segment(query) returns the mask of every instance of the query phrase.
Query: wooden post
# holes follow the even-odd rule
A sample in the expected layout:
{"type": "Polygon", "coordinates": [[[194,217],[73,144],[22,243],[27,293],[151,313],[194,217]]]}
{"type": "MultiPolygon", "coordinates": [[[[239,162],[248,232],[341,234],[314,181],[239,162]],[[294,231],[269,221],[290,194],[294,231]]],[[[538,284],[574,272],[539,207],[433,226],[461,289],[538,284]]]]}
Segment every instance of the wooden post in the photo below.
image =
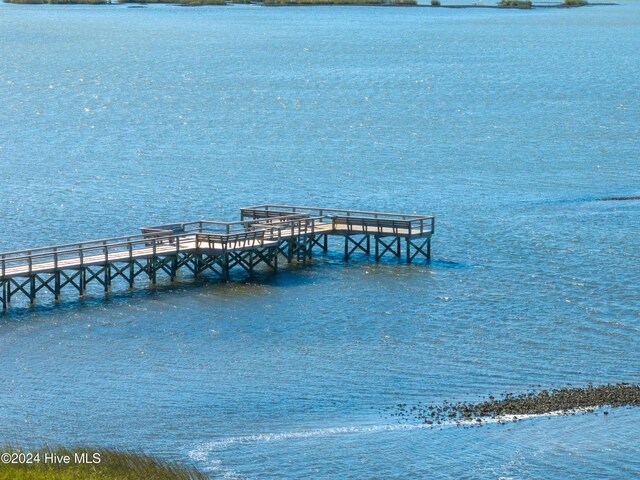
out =
{"type": "Polygon", "coordinates": [[[409,236],[406,239],[406,261],[407,263],[411,263],[410,245],[411,245],[409,236]]]}
{"type": "Polygon", "coordinates": [[[58,302],[60,295],[61,291],[60,282],[60,273],[61,272],[57,271],[54,274],[54,300],[58,302]]]}
{"type": "Polygon", "coordinates": [[[29,295],[30,303],[32,306],[35,302],[36,292],[36,277],[35,275],[31,275],[29,280],[30,280],[30,293],[29,295]]]}
{"type": "Polygon", "coordinates": [[[130,258],[129,265],[129,287],[130,289],[134,287],[134,273],[135,261],[131,259],[130,258]]]}
{"type": "Polygon", "coordinates": [[[288,240],[287,255],[288,264],[292,262],[293,256],[295,249],[295,241],[293,237],[292,238],[288,240]]]}
{"type": "Polygon", "coordinates": [[[104,289],[105,293],[108,293],[110,289],[111,281],[111,265],[107,262],[104,267],[104,289]]]}
{"type": "Polygon", "coordinates": [[[198,276],[201,272],[201,262],[202,264],[201,256],[200,254],[197,254],[193,255],[193,256],[195,275],[198,276]]]}
{"type": "Polygon", "coordinates": [[[80,269],[79,290],[79,294],[80,296],[84,296],[86,289],[86,270],[84,267],[80,269]]]}
{"type": "Polygon", "coordinates": [[[177,252],[176,255],[172,257],[171,264],[171,272],[170,279],[171,281],[175,281],[177,274],[178,266],[177,252]]]}
{"type": "MultiPolygon", "coordinates": [[[[147,273],[148,277],[152,284],[153,285],[157,284],[156,283],[156,271],[154,268],[155,258],[151,259],[147,259],[147,273]]],[[[155,242],[154,244],[154,250],[155,248],[155,242]]]]}
{"type": "Polygon", "coordinates": [[[223,275],[226,281],[229,282],[230,280],[229,254],[225,252],[224,254],[223,267],[223,275]]]}

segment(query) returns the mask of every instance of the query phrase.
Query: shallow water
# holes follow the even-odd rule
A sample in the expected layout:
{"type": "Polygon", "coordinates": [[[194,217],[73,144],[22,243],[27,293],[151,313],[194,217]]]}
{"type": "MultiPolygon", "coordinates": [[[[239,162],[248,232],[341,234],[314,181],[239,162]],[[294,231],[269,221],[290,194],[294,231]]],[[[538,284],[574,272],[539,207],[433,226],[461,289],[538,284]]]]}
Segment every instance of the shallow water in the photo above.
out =
{"type": "Polygon", "coordinates": [[[71,295],[58,307],[16,308],[0,319],[0,440],[27,445],[85,443],[136,449],[189,462],[231,478],[553,478],[562,470],[570,478],[636,477],[640,470],[635,449],[640,411],[616,408],[611,414],[529,419],[507,425],[433,429],[402,427],[383,410],[398,403],[476,400],[490,393],[605,382],[640,382],[640,201],[600,202],[599,197],[640,195],[638,79],[640,75],[640,4],[613,7],[528,11],[349,8],[228,8],[17,6],[0,3],[0,162],[2,197],[0,250],[127,234],[146,224],[203,218],[237,218],[241,206],[269,202],[426,213],[438,216],[431,263],[408,266],[391,260],[375,264],[363,256],[343,263],[339,245],[309,266],[229,284],[183,280],[175,285],[77,301],[71,295]]]}

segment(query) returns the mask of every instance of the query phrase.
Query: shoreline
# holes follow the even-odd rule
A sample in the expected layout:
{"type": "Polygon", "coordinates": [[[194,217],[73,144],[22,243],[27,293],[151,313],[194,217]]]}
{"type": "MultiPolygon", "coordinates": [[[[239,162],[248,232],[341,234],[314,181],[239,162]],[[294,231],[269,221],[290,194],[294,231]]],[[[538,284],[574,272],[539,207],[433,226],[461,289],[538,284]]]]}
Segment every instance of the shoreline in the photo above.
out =
{"type": "Polygon", "coordinates": [[[441,5],[419,4],[412,0],[400,0],[395,3],[389,3],[383,0],[378,1],[340,0],[323,2],[287,1],[275,1],[271,0],[261,1],[208,0],[164,1],[138,1],[84,0],[3,0],[3,3],[21,5],[109,5],[125,5],[131,8],[143,8],[148,5],[186,6],[190,7],[203,6],[218,6],[251,5],[269,7],[305,7],[320,6],[324,7],[341,6],[395,7],[433,8],[438,9],[486,9],[509,10],[560,9],[569,9],[582,7],[603,6],[619,6],[620,4],[612,2],[599,2],[574,5],[558,4],[532,4],[528,7],[516,6],[486,5],[475,4],[471,5],[462,4],[454,5],[441,5]]]}

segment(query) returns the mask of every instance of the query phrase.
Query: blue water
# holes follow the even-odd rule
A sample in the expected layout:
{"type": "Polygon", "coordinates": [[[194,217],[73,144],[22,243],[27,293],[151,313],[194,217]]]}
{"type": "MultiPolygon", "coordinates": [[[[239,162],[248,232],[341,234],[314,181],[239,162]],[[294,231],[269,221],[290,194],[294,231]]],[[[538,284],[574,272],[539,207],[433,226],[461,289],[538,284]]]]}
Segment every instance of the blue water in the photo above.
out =
{"type": "Polygon", "coordinates": [[[217,477],[256,479],[565,478],[636,478],[640,473],[637,451],[640,410],[626,407],[602,414],[541,418],[479,428],[428,429],[399,423],[385,409],[398,403],[476,400],[490,393],[606,382],[640,382],[640,201],[601,202],[600,197],[640,195],[640,4],[626,1],[620,6],[559,10],[514,11],[389,8],[265,8],[246,6],[216,8],[0,5],[0,250],[127,234],[144,225],[203,218],[236,220],[241,206],[270,202],[436,214],[432,264],[374,263],[364,256],[343,262],[340,245],[308,266],[232,283],[180,281],[177,285],[116,291],[106,302],[99,293],[79,302],[70,293],[59,306],[16,307],[0,319],[0,444],[90,444],[134,449],[195,464],[217,477]]]}

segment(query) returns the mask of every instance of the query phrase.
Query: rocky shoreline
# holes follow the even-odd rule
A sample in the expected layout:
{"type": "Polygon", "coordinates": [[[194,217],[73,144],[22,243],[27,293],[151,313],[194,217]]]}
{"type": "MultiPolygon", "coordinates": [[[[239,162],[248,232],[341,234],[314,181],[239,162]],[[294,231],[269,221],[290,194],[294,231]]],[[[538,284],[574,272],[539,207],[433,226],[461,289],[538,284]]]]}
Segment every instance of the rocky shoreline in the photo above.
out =
{"type": "MultiPolygon", "coordinates": [[[[411,406],[407,404],[398,404],[386,409],[389,416],[396,417],[401,421],[418,422],[436,426],[446,423],[466,424],[500,423],[519,419],[523,416],[531,415],[588,413],[602,407],[640,406],[640,386],[635,384],[620,383],[595,386],[591,385],[575,388],[545,389],[540,391],[518,394],[506,393],[497,398],[491,395],[485,400],[477,403],[467,402],[450,403],[446,401],[441,404],[425,405],[421,403],[411,406]]],[[[603,410],[603,415],[609,415],[608,410],[603,410]]]]}

